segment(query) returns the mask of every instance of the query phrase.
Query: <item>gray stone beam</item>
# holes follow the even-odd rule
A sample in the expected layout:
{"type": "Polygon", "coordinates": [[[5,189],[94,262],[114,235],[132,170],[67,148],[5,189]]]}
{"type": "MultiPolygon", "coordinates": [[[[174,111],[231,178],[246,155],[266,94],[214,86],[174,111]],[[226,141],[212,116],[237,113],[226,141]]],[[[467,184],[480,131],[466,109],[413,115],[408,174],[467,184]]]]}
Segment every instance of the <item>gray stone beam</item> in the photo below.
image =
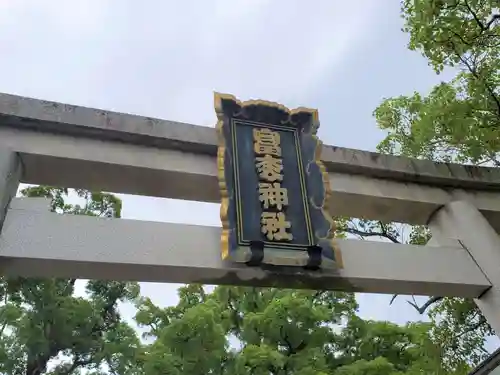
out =
{"type": "Polygon", "coordinates": [[[423,246],[403,245],[384,242],[349,240],[337,240],[342,253],[344,268],[336,271],[307,272],[294,269],[278,268],[265,270],[222,262],[220,252],[220,228],[213,227],[90,217],[71,215],[59,215],[48,211],[49,200],[38,198],[15,198],[11,204],[0,240],[0,274],[5,275],[59,277],[187,283],[222,284],[260,286],[278,286],[292,288],[307,288],[356,292],[434,295],[478,297],[492,286],[465,249],[455,243],[435,248],[423,246]]]}
{"type": "Polygon", "coordinates": [[[10,202],[15,196],[18,188],[22,173],[22,167],[19,156],[15,153],[5,148],[0,147],[0,234],[10,202]]]}
{"type": "Polygon", "coordinates": [[[458,240],[462,246],[471,256],[492,285],[490,289],[474,300],[497,335],[500,336],[500,252],[500,238],[498,234],[489,224],[473,204],[466,200],[458,200],[449,203],[435,213],[429,225],[435,243],[445,247],[458,240]]]}
{"type": "MultiPolygon", "coordinates": [[[[163,149],[174,149],[196,154],[216,156],[217,140],[215,130],[212,128],[115,112],[35,99],[0,93],[0,127],[14,127],[18,129],[31,129],[40,132],[45,132],[106,140],[114,140],[142,146],[151,146],[163,149]]],[[[361,175],[369,177],[388,179],[396,181],[418,183],[435,186],[500,191],[500,171],[494,168],[476,167],[445,163],[434,163],[430,161],[385,155],[364,151],[325,145],[322,154],[323,161],[329,172],[361,175]]]]}
{"type": "MultiPolygon", "coordinates": [[[[0,146],[19,153],[24,166],[22,182],[79,188],[104,191],[218,203],[220,198],[215,157],[209,155],[128,143],[58,134],[0,126],[0,146]]],[[[432,213],[444,204],[458,198],[465,198],[474,202],[495,229],[500,230],[500,192],[489,190],[478,190],[451,188],[372,177],[367,175],[330,172],[330,182],[333,192],[329,207],[332,215],[336,215],[419,224],[425,224],[432,213]]]]}

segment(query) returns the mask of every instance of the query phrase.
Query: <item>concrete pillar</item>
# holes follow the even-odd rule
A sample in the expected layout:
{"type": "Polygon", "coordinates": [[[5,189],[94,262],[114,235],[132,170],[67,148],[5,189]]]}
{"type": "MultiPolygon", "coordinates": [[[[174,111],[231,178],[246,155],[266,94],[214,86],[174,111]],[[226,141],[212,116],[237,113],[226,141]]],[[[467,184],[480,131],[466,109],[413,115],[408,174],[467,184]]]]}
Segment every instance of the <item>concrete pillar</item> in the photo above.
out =
{"type": "Polygon", "coordinates": [[[500,336],[500,237],[484,217],[471,202],[464,200],[449,202],[431,217],[428,225],[433,235],[432,244],[447,245],[450,241],[457,240],[466,249],[493,286],[482,295],[475,299],[477,305],[498,336],[500,336]]]}
{"type": "Polygon", "coordinates": [[[19,184],[22,172],[22,167],[19,155],[12,151],[0,148],[0,234],[4,222],[8,207],[13,197],[15,197],[19,184]]]}

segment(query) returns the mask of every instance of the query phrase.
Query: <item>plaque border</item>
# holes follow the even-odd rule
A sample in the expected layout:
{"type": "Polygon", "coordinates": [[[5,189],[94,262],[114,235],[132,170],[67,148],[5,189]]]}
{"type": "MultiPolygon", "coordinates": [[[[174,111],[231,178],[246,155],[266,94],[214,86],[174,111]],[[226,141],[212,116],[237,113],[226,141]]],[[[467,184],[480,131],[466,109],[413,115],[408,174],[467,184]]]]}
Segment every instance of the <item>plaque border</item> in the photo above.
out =
{"type": "MultiPolygon", "coordinates": [[[[310,131],[310,135],[315,144],[314,158],[313,161],[318,167],[321,173],[324,191],[322,204],[319,208],[324,218],[330,225],[327,235],[321,239],[328,241],[333,252],[335,268],[343,268],[343,263],[341,251],[336,242],[334,237],[335,231],[335,223],[329,212],[328,203],[332,195],[332,192],[328,173],[321,159],[322,148],[323,144],[316,134],[319,127],[319,119],[318,110],[304,107],[299,107],[290,109],[283,105],[278,103],[264,100],[253,100],[240,101],[234,95],[216,92],[214,92],[214,107],[217,118],[216,128],[218,141],[217,154],[217,172],[221,199],[220,216],[222,226],[221,237],[221,254],[223,260],[232,260],[238,262],[243,262],[247,260],[244,254],[239,254],[235,257],[231,256],[229,242],[232,228],[231,228],[228,216],[229,202],[230,198],[226,179],[225,166],[225,161],[227,146],[223,130],[226,117],[224,113],[223,104],[224,100],[233,102],[239,106],[243,112],[246,107],[259,106],[276,109],[283,111],[290,117],[297,114],[306,113],[312,116],[312,123],[310,131]]],[[[232,120],[230,125],[230,134],[232,134],[232,120]]],[[[263,126],[271,126],[275,124],[263,124],[263,126]]],[[[255,122],[247,120],[235,120],[239,121],[255,122]]],[[[332,259],[328,259],[328,263],[332,263],[332,259]]],[[[305,253],[305,251],[294,251],[296,252],[305,253]]],[[[280,250],[284,246],[279,246],[280,250]]]]}

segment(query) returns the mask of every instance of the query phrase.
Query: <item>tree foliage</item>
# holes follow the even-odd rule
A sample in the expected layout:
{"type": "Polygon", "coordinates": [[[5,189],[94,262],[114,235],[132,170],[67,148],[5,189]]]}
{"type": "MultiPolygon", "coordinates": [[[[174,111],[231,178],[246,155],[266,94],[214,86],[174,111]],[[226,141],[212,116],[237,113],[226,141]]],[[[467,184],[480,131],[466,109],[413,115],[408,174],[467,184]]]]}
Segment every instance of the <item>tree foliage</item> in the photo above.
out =
{"type": "Polygon", "coordinates": [[[438,74],[445,69],[456,72],[456,76],[449,82],[442,82],[425,95],[416,92],[411,95],[387,99],[374,111],[379,127],[388,131],[388,136],[379,146],[380,151],[435,160],[454,161],[477,164],[489,163],[500,167],[500,21],[499,4],[497,0],[404,0],[401,5],[405,22],[404,30],[410,34],[409,48],[420,52],[438,74]]]}
{"type": "MultiPolygon", "coordinates": [[[[367,375],[466,374],[470,364],[476,364],[485,357],[484,340],[492,331],[473,302],[465,299],[434,297],[422,306],[414,305],[420,311],[429,313],[432,323],[410,323],[404,326],[389,323],[363,320],[356,315],[357,305],[353,294],[338,292],[246,288],[221,286],[210,292],[200,285],[187,285],[179,290],[179,304],[164,308],[157,306],[149,299],[139,295],[138,285],[134,283],[88,281],[84,298],[78,295],[76,279],[31,279],[2,277],[0,283],[0,373],[12,375],[112,374],[121,375],[155,374],[300,375],[367,375]],[[137,308],[135,320],[143,332],[143,337],[119,315],[119,301],[133,302],[137,308]]],[[[455,77],[450,82],[442,82],[426,94],[418,93],[386,99],[374,112],[378,125],[389,133],[379,147],[381,152],[440,160],[500,166],[500,27],[499,2],[494,0],[402,0],[402,12],[405,23],[404,31],[410,34],[409,48],[420,52],[438,74],[445,69],[456,71],[455,77]]],[[[56,213],[121,217],[121,201],[113,195],[79,190],[74,191],[83,203],[75,206],[67,203],[68,190],[51,187],[32,187],[22,191],[25,196],[51,198],[51,209],[56,213]]],[[[403,233],[397,224],[338,218],[338,231],[364,238],[378,236],[393,242],[426,243],[430,235],[425,227],[413,227],[403,233]]]]}
{"type": "MultiPolygon", "coordinates": [[[[429,323],[413,323],[403,326],[385,322],[367,321],[356,316],[357,306],[353,293],[218,286],[210,292],[201,285],[187,285],[179,289],[179,302],[174,306],[159,308],[148,298],[139,296],[138,286],[133,283],[89,281],[86,286],[86,298],[78,296],[75,279],[44,279],[2,278],[0,283],[3,302],[0,308],[0,373],[12,375],[81,375],[197,374],[232,375],[318,375],[325,374],[378,375],[447,374],[464,375],[469,368],[464,362],[443,368],[441,349],[432,341],[429,323]],[[135,318],[136,328],[123,321],[118,309],[119,301],[132,301],[138,309],[135,318]],[[139,338],[137,328],[142,329],[143,337],[139,338]]],[[[51,210],[59,213],[98,216],[120,217],[122,203],[114,195],[77,190],[76,194],[85,204],[73,205],[67,203],[68,190],[49,187],[32,187],[22,191],[26,196],[51,198],[51,210]]]]}
{"type": "MultiPolygon", "coordinates": [[[[79,374],[82,369],[95,370],[98,375],[103,364],[120,374],[133,374],[135,349],[141,346],[134,329],[121,320],[117,302],[135,300],[139,292],[138,285],[134,283],[91,281],[86,284],[87,299],[75,295],[76,279],[43,279],[11,278],[1,277],[0,282],[0,295],[2,302],[0,306],[0,373],[12,375],[67,374],[79,374]],[[54,363],[50,362],[61,357],[54,363]]],[[[22,194],[29,197],[42,197],[51,198],[51,210],[59,213],[95,216],[111,215],[118,218],[121,214],[121,201],[113,195],[79,190],[75,192],[85,204],[72,206],[64,201],[69,192],[65,189],[49,187],[30,187],[23,190],[22,194]]]]}
{"type": "Polygon", "coordinates": [[[212,293],[207,293],[201,286],[189,285],[179,290],[180,301],[177,306],[160,309],[147,299],[141,300],[136,318],[138,323],[146,329],[145,336],[155,340],[146,350],[147,354],[143,358],[143,372],[149,374],[173,374],[284,375],[319,375],[323,374],[348,375],[459,374],[465,374],[468,368],[465,364],[460,364],[451,372],[441,367],[440,348],[433,343],[429,335],[429,323],[413,323],[401,326],[386,322],[366,321],[356,316],[357,305],[353,294],[337,292],[218,286],[212,293]]]}
{"type": "MultiPolygon", "coordinates": [[[[445,69],[456,74],[449,82],[441,82],[426,94],[418,93],[385,99],[374,112],[378,126],[389,133],[377,148],[380,152],[439,161],[464,163],[500,167],[500,3],[496,0],[403,0],[401,4],[404,23],[403,31],[409,34],[409,49],[420,52],[428,61],[430,66],[438,75],[445,69]]],[[[434,341],[441,343],[444,363],[452,364],[466,360],[476,364],[486,357],[485,340],[493,332],[475,304],[471,300],[434,296],[421,306],[412,303],[422,313],[428,313],[433,325],[432,333],[434,341]]],[[[376,233],[392,241],[425,244],[431,235],[425,227],[409,228],[410,236],[394,235],[402,227],[394,224],[382,226],[374,222],[362,223],[368,231],[354,224],[354,232],[372,236],[376,233]],[[383,229],[392,227],[392,232],[383,229]]]]}

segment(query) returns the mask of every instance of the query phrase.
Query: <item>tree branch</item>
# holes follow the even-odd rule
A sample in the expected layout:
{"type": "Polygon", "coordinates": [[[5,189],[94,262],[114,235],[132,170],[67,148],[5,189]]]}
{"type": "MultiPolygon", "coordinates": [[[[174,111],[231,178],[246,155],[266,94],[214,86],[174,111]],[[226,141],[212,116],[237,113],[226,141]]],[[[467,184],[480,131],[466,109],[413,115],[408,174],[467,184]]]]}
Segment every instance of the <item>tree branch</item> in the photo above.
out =
{"type": "Polygon", "coordinates": [[[491,17],[493,18],[486,24],[486,29],[489,29],[494,22],[498,20],[500,20],[500,14],[495,14],[491,17]]]}
{"type": "Polygon", "coordinates": [[[66,369],[62,370],[59,370],[58,375],[70,375],[79,367],[87,365],[91,363],[92,363],[92,358],[90,358],[86,360],[77,359],[75,358],[71,366],[66,369]]]}
{"type": "Polygon", "coordinates": [[[453,47],[455,54],[463,64],[467,67],[470,72],[478,81],[483,83],[484,86],[490,95],[492,99],[495,103],[498,111],[497,115],[500,116],[500,100],[497,96],[495,92],[477,73],[476,69],[470,65],[466,59],[457,52],[454,44],[453,43],[453,47]]]}
{"type": "Polygon", "coordinates": [[[439,296],[436,296],[429,298],[422,306],[418,306],[415,302],[407,301],[410,305],[414,307],[420,314],[422,314],[433,304],[443,299],[445,297],[439,296]]]}
{"type": "Polygon", "coordinates": [[[467,1],[468,0],[464,0],[465,5],[468,10],[471,14],[479,27],[480,27],[481,31],[483,31],[487,30],[487,29],[481,21],[477,16],[477,15],[471,8],[467,1]]]}
{"type": "Polygon", "coordinates": [[[357,229],[348,227],[346,227],[342,229],[342,230],[348,233],[354,234],[363,237],[375,237],[373,236],[383,237],[388,239],[394,243],[400,243],[400,241],[396,238],[388,233],[383,231],[381,232],[369,232],[361,231],[357,229]]]}
{"type": "Polygon", "coordinates": [[[307,346],[306,340],[302,340],[298,346],[297,347],[293,347],[288,338],[288,335],[284,334],[283,329],[283,327],[280,327],[280,333],[284,341],[288,348],[287,356],[290,356],[296,354],[302,350],[307,346]]]}
{"type": "Polygon", "coordinates": [[[485,317],[481,315],[478,322],[462,332],[458,334],[455,338],[458,339],[467,334],[476,330],[482,326],[483,325],[487,324],[487,321],[485,317]]]}

